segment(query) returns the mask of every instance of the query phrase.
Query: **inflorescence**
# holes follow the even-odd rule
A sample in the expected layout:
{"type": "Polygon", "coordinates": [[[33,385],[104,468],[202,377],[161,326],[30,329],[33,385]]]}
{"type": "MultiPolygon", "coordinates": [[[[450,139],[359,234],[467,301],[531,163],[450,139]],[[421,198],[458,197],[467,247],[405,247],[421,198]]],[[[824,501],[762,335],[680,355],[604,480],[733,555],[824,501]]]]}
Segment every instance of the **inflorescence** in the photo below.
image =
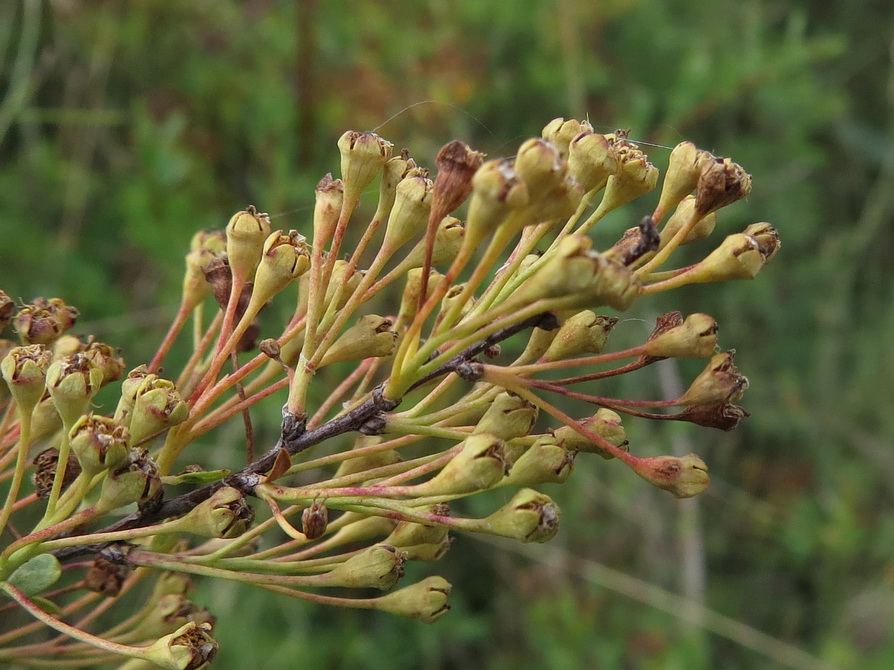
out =
{"type": "Polygon", "coordinates": [[[712,234],[718,210],[748,194],[752,178],[737,164],[683,142],[673,149],[655,210],[601,252],[588,234],[607,214],[656,188],[659,172],[624,131],[600,135],[587,123],[556,118],[509,159],[490,160],[457,140],[445,146],[436,157],[436,177],[373,132],[346,132],[340,139],[341,179],[327,175],[317,185],[312,227],[272,233],[269,217],[250,206],[232,216],[225,230],[197,232],[187,255],[180,309],[154,358],[125,375],[115,411],[103,414],[91,402],[98,390],[121,379],[127,367],[118,350],[93,338],[69,335],[79,312],[56,297],[18,306],[0,290],[0,330],[11,324],[22,344],[0,339],[0,367],[7,386],[0,395],[0,478],[7,490],[0,522],[0,589],[8,598],[2,610],[22,608],[37,621],[0,633],[0,661],[70,657],[89,665],[128,655],[134,667],[199,668],[216,653],[212,614],[189,600],[193,575],[235,580],[279,594],[320,603],[385,611],[430,622],[445,614],[451,585],[437,575],[395,590],[407,561],[436,561],[447,552],[453,531],[486,533],[526,542],[546,542],[558,532],[560,508],[536,487],[566,481],[580,452],[615,459],[646,481],[683,499],[708,487],[707,465],[697,456],[640,456],[630,448],[621,416],[681,421],[729,431],[748,413],[736,404],[749,384],[728,352],[718,350],[716,322],[707,314],[664,313],[645,343],[606,352],[617,314],[650,295],[688,284],[753,278],[780,247],[774,227],[759,222],[727,237],[698,263],[669,270],[664,265],[679,247],[712,234]],[[705,358],[708,364],[679,398],[654,401],[604,397],[590,392],[597,380],[626,374],[667,358],[705,358]],[[245,423],[248,464],[218,471],[194,464],[196,441],[230,420],[245,423]],[[250,410],[281,390],[282,422],[279,440],[256,453],[250,410]],[[483,519],[461,516],[453,501],[503,487],[503,504],[483,519]],[[161,368],[165,356],[191,321],[193,354],[176,376],[161,368]],[[279,335],[262,334],[257,316],[272,301],[295,306],[279,335]],[[378,179],[378,203],[365,229],[357,220],[358,205],[378,179]],[[561,410],[563,396],[592,404],[594,413],[577,419],[561,410]],[[46,625],[65,635],[47,643],[28,638],[46,625]],[[114,608],[117,624],[103,628],[100,615],[114,608]],[[381,589],[385,594],[358,598],[355,589],[381,589]],[[319,369],[334,369],[313,384],[319,369]],[[464,220],[451,216],[464,204],[464,220]]]}

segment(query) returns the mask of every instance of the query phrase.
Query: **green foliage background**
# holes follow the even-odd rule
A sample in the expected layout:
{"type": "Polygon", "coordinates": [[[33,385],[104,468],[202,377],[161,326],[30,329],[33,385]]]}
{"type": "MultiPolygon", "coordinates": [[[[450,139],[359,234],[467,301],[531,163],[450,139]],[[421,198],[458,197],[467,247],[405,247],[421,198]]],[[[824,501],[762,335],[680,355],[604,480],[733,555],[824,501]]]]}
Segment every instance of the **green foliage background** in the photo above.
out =
{"type": "MultiPolygon", "coordinates": [[[[609,463],[581,459],[570,483],[549,492],[564,506],[563,529],[554,543],[528,551],[461,537],[442,563],[413,570],[443,573],[454,585],[453,612],[433,626],[365,613],[323,610],[226,584],[205,584],[197,598],[219,614],[220,667],[421,668],[772,668],[793,667],[890,668],[894,662],[894,450],[893,286],[888,259],[894,251],[894,11],[887,0],[792,0],[519,0],[245,1],[25,0],[0,3],[0,285],[14,297],[59,296],[82,309],[82,329],[123,348],[131,364],[149,355],[176,308],[183,251],[195,230],[223,226],[230,213],[251,202],[277,216],[276,225],[307,229],[315,181],[338,166],[335,140],[345,129],[375,129],[428,165],[441,144],[458,137],[493,156],[508,154],[554,116],[589,118],[599,131],[630,127],[635,138],[671,147],[683,138],[738,161],[755,176],[753,194],[722,217],[722,235],[762,218],[779,228],[784,248],[756,281],[741,285],[693,287],[637,307],[617,337],[643,338],[650,326],[639,321],[671,309],[709,312],[721,323],[721,343],[739,350],[738,364],[753,382],[744,402],[754,416],[732,435],[631,424],[628,430],[641,453],[695,450],[709,462],[714,483],[704,497],[679,503],[609,463]]],[[[662,394],[658,379],[640,377],[628,391],[642,397],[662,394]]],[[[608,221],[603,244],[646,210],[608,221]]],[[[665,389],[699,369],[664,367],[665,389]]],[[[667,148],[652,148],[653,163],[666,166],[667,148]]]]}

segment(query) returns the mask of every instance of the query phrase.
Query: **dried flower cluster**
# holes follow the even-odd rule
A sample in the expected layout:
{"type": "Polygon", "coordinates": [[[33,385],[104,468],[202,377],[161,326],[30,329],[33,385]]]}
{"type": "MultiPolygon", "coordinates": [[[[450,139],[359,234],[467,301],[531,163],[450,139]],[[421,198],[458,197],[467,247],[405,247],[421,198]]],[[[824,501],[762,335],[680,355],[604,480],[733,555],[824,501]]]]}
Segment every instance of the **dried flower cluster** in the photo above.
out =
{"type": "Polygon", "coordinates": [[[598,134],[586,122],[553,120],[510,159],[490,161],[458,141],[441,149],[435,177],[374,133],[348,132],[340,138],[341,178],[323,177],[317,188],[312,223],[290,231],[271,231],[269,217],[250,206],[232,217],[224,231],[198,232],[187,255],[180,310],[153,360],[128,372],[117,349],[89,338],[68,335],[79,313],[56,298],[18,306],[0,290],[0,329],[10,326],[21,342],[0,341],[4,389],[0,397],[0,476],[7,490],[1,520],[0,589],[7,597],[3,611],[21,607],[39,621],[0,633],[0,661],[38,663],[66,655],[85,665],[129,655],[130,667],[199,668],[215,655],[214,616],[188,600],[192,575],[234,580],[293,598],[433,620],[447,612],[450,583],[437,576],[393,590],[407,561],[436,561],[449,549],[452,531],[487,533],[527,542],[546,542],[559,530],[560,509],[538,486],[566,481],[580,452],[617,460],[646,481],[679,497],[695,496],[708,486],[707,465],[699,458],[631,454],[621,415],[682,421],[729,431],[747,412],[735,404],[749,383],[717,344],[717,324],[706,314],[664,313],[646,342],[619,351],[608,348],[616,316],[638,300],[685,284],[753,278],[780,245],[774,228],[761,222],[728,236],[696,264],[667,271],[663,266],[680,246],[712,234],[718,210],[749,193],[752,179],[738,165],[683,142],[672,151],[656,209],[611,246],[597,252],[589,232],[605,215],[657,187],[658,171],[625,132],[598,134]],[[636,371],[664,358],[704,358],[708,364],[679,398],[655,401],[605,398],[589,391],[597,380],[636,371]],[[230,420],[245,422],[249,465],[226,472],[197,466],[191,444],[230,420]],[[280,440],[256,456],[250,416],[251,406],[280,391],[284,402],[280,440]],[[177,375],[162,376],[162,361],[189,321],[193,321],[193,355],[177,375]],[[505,487],[504,504],[483,519],[464,516],[454,500],[505,487]],[[295,305],[291,319],[276,336],[260,332],[257,316],[272,300],[295,305]],[[115,411],[101,414],[91,401],[100,388],[123,377],[115,411]],[[572,419],[554,402],[563,395],[593,404],[593,415],[572,419]],[[365,228],[354,212],[376,179],[379,203],[365,228]],[[313,384],[318,369],[333,365],[341,382],[320,392],[313,384]],[[139,582],[154,582],[149,599],[135,603],[127,597],[139,582]],[[45,625],[68,637],[45,643],[28,637],[45,625]],[[95,625],[99,614],[115,607],[118,623],[105,631],[95,625]],[[386,303],[393,286],[403,287],[399,302],[386,303]],[[359,597],[355,589],[381,589],[385,594],[359,597]],[[212,297],[220,309],[205,319],[212,297]],[[451,216],[464,203],[464,220],[451,216]]]}

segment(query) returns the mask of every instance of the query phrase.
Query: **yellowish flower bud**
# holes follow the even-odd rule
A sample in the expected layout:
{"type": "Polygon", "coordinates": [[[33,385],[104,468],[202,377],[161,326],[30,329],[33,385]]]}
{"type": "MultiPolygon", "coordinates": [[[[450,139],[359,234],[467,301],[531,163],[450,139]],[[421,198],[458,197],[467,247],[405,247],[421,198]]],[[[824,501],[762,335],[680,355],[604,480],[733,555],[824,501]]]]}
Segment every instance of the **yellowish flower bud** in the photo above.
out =
{"type": "Polygon", "coordinates": [[[524,542],[545,542],[553,538],[558,531],[559,521],[561,513],[559,508],[551,498],[532,489],[525,488],[518,491],[508,503],[482,521],[483,531],[524,542]]]}
{"type": "Polygon", "coordinates": [[[34,408],[32,415],[31,440],[37,442],[46,439],[58,431],[62,426],[61,418],[51,397],[47,396],[39,401],[34,408]]]}
{"type": "Polygon", "coordinates": [[[682,323],[665,331],[642,345],[645,355],[663,358],[704,358],[713,354],[717,346],[717,333],[718,329],[716,321],[706,314],[697,313],[688,316],[682,323]]]}
{"type": "MultiPolygon", "coordinates": [[[[459,298],[467,284],[461,283],[450,287],[445,294],[441,302],[438,318],[439,322],[445,315],[449,313],[455,303],[459,298]]],[[[460,321],[469,313],[476,303],[476,299],[472,297],[465,302],[461,308],[459,314],[457,321],[460,321]]]]}
{"type": "Polygon", "coordinates": [[[568,158],[569,171],[581,185],[585,192],[604,187],[611,175],[617,174],[620,168],[615,144],[602,134],[583,131],[572,140],[569,147],[568,158]]]}
{"type": "Polygon", "coordinates": [[[214,259],[219,256],[206,247],[200,247],[189,251],[185,257],[185,269],[182,288],[183,303],[188,309],[192,309],[203,302],[211,293],[211,286],[205,276],[205,271],[214,259]]]}
{"type": "Polygon", "coordinates": [[[227,244],[227,259],[233,276],[247,279],[253,276],[263,251],[264,243],[270,234],[270,222],[267,213],[258,213],[254,206],[249,205],[245,210],[238,212],[232,216],[226,228],[227,244]]]}
{"type": "Polygon", "coordinates": [[[418,619],[427,623],[431,623],[445,614],[450,608],[447,601],[451,588],[451,584],[441,577],[433,576],[414,584],[375,599],[376,609],[401,616],[418,619]]]}
{"type": "Polygon", "coordinates": [[[376,315],[366,315],[359,318],[357,323],[342,334],[332,345],[321,360],[320,367],[338,362],[362,360],[371,357],[382,357],[391,355],[396,345],[398,333],[392,329],[393,320],[376,315]]]}
{"type": "Polygon", "coordinates": [[[462,444],[462,449],[430,480],[415,487],[421,495],[446,495],[468,493],[491,488],[499,482],[509,470],[505,457],[505,443],[491,434],[480,433],[468,437],[462,444]]]}
{"type": "Polygon", "coordinates": [[[0,363],[0,371],[22,413],[30,413],[43,395],[46,389],[45,383],[47,371],[52,361],[52,353],[41,343],[12,348],[0,363]]]}
{"type": "Polygon", "coordinates": [[[190,242],[190,250],[205,249],[214,253],[222,253],[226,251],[226,236],[225,231],[216,229],[214,230],[201,230],[194,234],[190,242]]]}
{"type": "Polygon", "coordinates": [[[752,184],[751,176],[739,165],[727,158],[716,158],[703,162],[703,168],[698,181],[696,195],[696,210],[699,215],[705,215],[715,211],[744,197],[750,192],[752,184]]]}
{"type": "Polygon", "coordinates": [[[76,456],[82,470],[91,477],[107,469],[117,469],[128,463],[129,453],[127,445],[129,435],[127,429],[112,419],[90,413],[82,417],[71,429],[69,434],[72,451],[76,456]]]}
{"type": "Polygon", "coordinates": [[[98,392],[103,378],[103,372],[92,364],[89,358],[80,353],[57,360],[48,367],[46,378],[46,386],[61,417],[65,426],[70,426],[82,415],[86,412],[94,395],[98,392]]]}
{"type": "Polygon", "coordinates": [[[697,405],[712,405],[718,403],[731,403],[740,399],[749,385],[747,378],[740,374],[734,363],[734,351],[714,355],[706,367],[695,379],[677,404],[686,406],[697,405]]]}
{"type": "Polygon", "coordinates": [[[407,242],[425,229],[429,217],[433,196],[434,182],[422,176],[409,176],[398,183],[394,203],[389,216],[383,243],[384,248],[396,249],[407,242]]]}
{"type": "Polygon", "coordinates": [[[585,310],[577,313],[566,320],[559,329],[547,351],[544,355],[544,359],[548,361],[554,361],[573,357],[584,353],[597,354],[604,349],[611,331],[619,321],[616,317],[600,316],[589,310],[585,310]]]}
{"type": "MultiPolygon", "coordinates": [[[[438,525],[428,525],[407,521],[401,521],[394,528],[390,534],[383,542],[388,545],[400,548],[433,543],[437,544],[443,541],[448,535],[448,528],[438,525]]],[[[449,514],[449,508],[443,504],[431,506],[430,511],[435,514],[444,515],[449,514]]]]}
{"type": "Polygon", "coordinates": [[[707,466],[696,454],[689,454],[683,457],[663,456],[639,459],[631,466],[640,477],[657,487],[670,492],[677,498],[688,498],[697,495],[706,489],[710,482],[710,478],[707,472],[707,466]]]}
{"type": "Polygon", "coordinates": [[[333,180],[332,175],[327,173],[318,183],[315,190],[315,201],[313,221],[314,239],[314,244],[321,248],[330,241],[333,235],[341,212],[344,196],[344,185],[341,179],[333,180]]]}
{"type": "Polygon", "coordinates": [[[541,436],[518,459],[512,467],[508,475],[501,483],[505,485],[520,486],[529,486],[545,483],[562,483],[567,479],[573,469],[574,460],[576,452],[570,451],[556,438],[552,436],[541,436]]]}
{"type": "Polygon", "coordinates": [[[305,273],[310,267],[309,251],[304,237],[291,229],[288,234],[278,231],[271,234],[264,244],[262,256],[255,273],[254,283],[249,312],[258,310],[268,301],[287,286],[295,279],[305,273]]]}
{"type": "Polygon", "coordinates": [[[146,365],[141,365],[129,372],[127,378],[122,382],[121,391],[121,395],[114,416],[115,420],[120,421],[122,425],[129,426],[131,420],[137,392],[147,378],[158,379],[157,375],[149,373],[146,365]]]}
{"type": "Polygon", "coordinates": [[[357,200],[362,192],[373,180],[384,165],[392,157],[393,144],[371,132],[346,131],[338,141],[338,146],[341,156],[341,176],[344,183],[345,198],[350,202],[357,200]]]}
{"type": "Polygon", "coordinates": [[[376,544],[351,557],[330,571],[319,576],[323,584],[327,586],[354,588],[377,588],[383,590],[387,590],[393,587],[404,573],[404,564],[407,558],[406,553],[392,546],[381,544],[376,544]]]}
{"type": "MultiPolygon", "coordinates": [[[[463,243],[465,229],[459,220],[450,216],[445,216],[438,226],[436,233],[432,255],[432,265],[438,265],[447,264],[455,259],[463,243]]],[[[402,264],[409,268],[423,266],[425,254],[425,239],[419,241],[407,255],[402,264]]]]}
{"type": "Polygon", "coordinates": [[[69,356],[83,352],[86,346],[79,337],[72,335],[63,335],[55,341],[52,345],[53,361],[57,360],[66,356],[69,356]]]}
{"type": "Polygon", "coordinates": [[[567,172],[567,164],[563,159],[560,150],[551,142],[542,138],[531,138],[524,142],[518,150],[515,161],[515,171],[527,187],[529,198],[529,204],[533,205],[557,188],[563,181],[567,172]]]}
{"type": "Polygon", "coordinates": [[[507,160],[492,160],[483,164],[475,174],[472,181],[473,189],[466,221],[468,244],[476,245],[495,230],[512,211],[525,206],[529,203],[528,189],[517,173],[514,167],[507,160]]]}
{"type": "Polygon", "coordinates": [[[489,434],[501,440],[507,441],[513,438],[529,435],[538,417],[538,408],[532,403],[511,392],[503,391],[495,397],[474,429],[474,433],[484,433],[489,434]]]}
{"type": "Polygon", "coordinates": [[[433,562],[439,560],[449,549],[452,543],[452,538],[445,537],[438,542],[412,545],[401,548],[406,556],[408,561],[414,561],[433,562]]]}

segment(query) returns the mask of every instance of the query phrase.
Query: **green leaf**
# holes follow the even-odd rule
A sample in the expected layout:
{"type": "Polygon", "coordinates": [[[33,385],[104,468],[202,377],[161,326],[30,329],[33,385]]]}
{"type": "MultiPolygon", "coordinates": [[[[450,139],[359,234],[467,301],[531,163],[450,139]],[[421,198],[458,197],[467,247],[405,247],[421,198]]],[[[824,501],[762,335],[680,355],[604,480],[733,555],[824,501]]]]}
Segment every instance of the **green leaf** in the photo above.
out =
{"type": "Polygon", "coordinates": [[[14,571],[9,578],[9,583],[16,587],[29,597],[44,591],[58,580],[61,575],[61,566],[57,558],[50,554],[41,554],[31,559],[14,571]]]}

